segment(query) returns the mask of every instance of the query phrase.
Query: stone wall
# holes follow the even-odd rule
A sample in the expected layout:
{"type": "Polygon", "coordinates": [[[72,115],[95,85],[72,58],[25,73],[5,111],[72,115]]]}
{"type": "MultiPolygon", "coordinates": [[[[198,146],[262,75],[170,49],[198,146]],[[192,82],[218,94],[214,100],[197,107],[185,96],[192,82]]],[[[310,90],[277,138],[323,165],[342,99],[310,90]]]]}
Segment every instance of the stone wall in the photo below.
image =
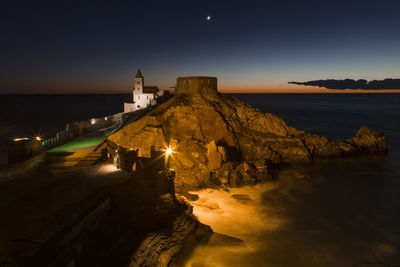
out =
{"type": "Polygon", "coordinates": [[[105,218],[109,215],[110,207],[110,197],[107,195],[103,195],[91,200],[86,209],[72,216],[70,220],[64,223],[57,232],[54,233],[52,238],[41,245],[35,253],[25,258],[25,266],[80,266],[79,261],[82,255],[86,253],[87,248],[83,249],[87,242],[91,242],[91,238],[99,233],[95,232],[105,223],[105,218]]]}
{"type": "Polygon", "coordinates": [[[13,260],[17,263],[23,262],[25,264],[13,264],[12,266],[128,266],[178,266],[172,263],[175,258],[188,242],[194,240],[198,242],[206,241],[212,232],[211,228],[198,222],[192,213],[192,207],[182,200],[175,197],[174,184],[174,172],[169,171],[159,172],[153,169],[148,169],[140,173],[133,179],[128,179],[88,199],[88,203],[84,204],[82,210],[78,212],[56,232],[50,240],[46,240],[37,250],[27,255],[23,251],[13,254],[13,260]]]}
{"type": "Polygon", "coordinates": [[[43,141],[43,145],[47,151],[48,150],[54,147],[62,145],[70,141],[75,138],[90,132],[95,131],[99,129],[112,126],[112,125],[121,124],[129,117],[129,113],[118,113],[113,115],[104,117],[97,118],[93,118],[88,120],[70,123],[66,125],[66,129],[56,133],[55,137],[47,139],[43,141]]]}
{"type": "Polygon", "coordinates": [[[43,149],[42,145],[40,140],[33,139],[27,138],[19,138],[11,140],[10,139],[7,143],[8,161],[10,163],[23,161],[28,159],[40,153],[43,149]]]}
{"type": "Polygon", "coordinates": [[[6,165],[0,166],[0,183],[3,182],[11,180],[24,175],[36,169],[39,164],[44,161],[45,157],[45,152],[43,152],[25,161],[8,164],[6,165]]]}
{"type": "Polygon", "coordinates": [[[175,95],[185,95],[206,94],[216,94],[217,92],[217,78],[215,77],[210,77],[194,76],[192,77],[181,77],[177,78],[177,84],[175,90],[175,95]]]}
{"type": "Polygon", "coordinates": [[[126,113],[136,111],[136,104],[134,103],[124,103],[124,113],[126,113]]]}

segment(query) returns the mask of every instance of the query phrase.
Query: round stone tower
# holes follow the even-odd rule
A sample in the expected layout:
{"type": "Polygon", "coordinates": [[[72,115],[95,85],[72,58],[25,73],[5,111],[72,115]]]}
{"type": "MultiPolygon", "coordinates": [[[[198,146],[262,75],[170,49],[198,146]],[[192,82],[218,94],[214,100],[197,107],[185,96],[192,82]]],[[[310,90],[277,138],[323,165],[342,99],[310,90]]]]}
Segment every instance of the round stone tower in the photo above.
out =
{"type": "Polygon", "coordinates": [[[217,94],[217,78],[215,77],[193,76],[189,77],[178,77],[176,87],[174,93],[176,95],[187,95],[206,94],[210,94],[214,95],[217,94]]]}

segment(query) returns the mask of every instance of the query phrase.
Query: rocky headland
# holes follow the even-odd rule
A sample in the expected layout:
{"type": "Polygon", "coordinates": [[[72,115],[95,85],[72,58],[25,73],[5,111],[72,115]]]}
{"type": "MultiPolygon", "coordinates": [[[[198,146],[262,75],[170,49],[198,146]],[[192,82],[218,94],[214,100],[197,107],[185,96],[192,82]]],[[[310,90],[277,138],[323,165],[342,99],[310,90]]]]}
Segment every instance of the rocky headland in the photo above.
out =
{"type": "MultiPolygon", "coordinates": [[[[205,188],[223,188],[254,184],[270,175],[271,168],[277,164],[295,162],[313,162],[318,160],[367,155],[385,155],[387,151],[387,140],[384,134],[362,126],[353,138],[343,141],[335,140],[298,130],[288,125],[278,116],[263,112],[230,96],[220,94],[217,90],[217,79],[210,77],[178,78],[174,97],[141,118],[127,125],[108,137],[108,151],[121,168],[138,173],[132,183],[140,176],[143,184],[147,183],[147,174],[158,170],[167,169],[171,174],[169,189],[160,193],[152,200],[151,209],[136,199],[147,199],[148,193],[143,194],[141,190],[147,186],[121,188],[114,206],[118,213],[124,217],[116,219],[112,226],[128,222],[128,226],[117,227],[123,229],[132,229],[133,225],[138,231],[131,231],[129,236],[118,234],[124,239],[117,242],[118,246],[131,249],[123,255],[132,255],[124,260],[131,266],[172,266],[181,265],[183,254],[187,254],[197,243],[209,239],[212,233],[211,228],[201,224],[193,215],[190,205],[183,200],[179,201],[175,198],[175,191],[184,195],[189,199],[195,200],[198,195],[192,195],[187,191],[205,188]],[[151,222],[158,216],[158,222],[164,222],[149,230],[142,222],[151,222]],[[166,158],[166,148],[172,148],[172,154],[166,158]],[[131,212],[136,210],[140,212],[135,215],[131,212]]],[[[246,195],[231,195],[240,202],[250,201],[246,195]]],[[[107,258],[121,258],[118,253],[107,258]]],[[[153,184],[149,188],[159,188],[160,184],[153,184]]]]}
{"type": "Polygon", "coordinates": [[[321,159],[329,159],[347,157],[355,157],[365,155],[385,155],[387,151],[387,142],[385,134],[376,131],[363,126],[359,129],[354,137],[344,141],[336,140],[298,130],[288,125],[279,117],[269,113],[265,113],[231,96],[220,94],[217,90],[217,79],[212,77],[188,77],[178,79],[174,97],[142,118],[126,126],[107,139],[127,151],[136,151],[138,157],[151,157],[152,151],[163,151],[167,147],[171,147],[175,150],[170,159],[169,166],[176,172],[175,183],[177,191],[184,192],[191,189],[210,187],[238,186],[246,184],[252,184],[269,175],[268,169],[275,164],[295,162],[311,162],[321,159]]]}
{"type": "MultiPolygon", "coordinates": [[[[174,98],[145,114],[134,118],[92,151],[82,158],[86,163],[96,154],[91,168],[71,169],[72,174],[56,172],[57,164],[52,168],[52,156],[31,177],[42,177],[49,183],[56,178],[54,184],[39,187],[48,189],[47,198],[36,196],[43,193],[35,190],[31,198],[23,198],[16,207],[25,207],[27,200],[35,199],[37,207],[45,207],[58,191],[71,197],[70,201],[61,202],[53,212],[31,215],[27,238],[18,231],[10,235],[23,244],[14,247],[12,238],[6,243],[8,250],[0,256],[4,266],[181,266],[196,244],[222,238],[224,243],[243,244],[241,240],[213,233],[210,227],[199,222],[193,214],[193,207],[175,192],[185,195],[187,200],[196,200],[196,196],[187,191],[205,188],[224,188],[251,185],[270,176],[271,170],[277,164],[296,162],[312,162],[322,159],[378,155],[385,155],[387,151],[386,135],[362,126],[354,137],[344,141],[335,140],[301,131],[289,126],[280,118],[272,114],[262,112],[230,96],[220,94],[217,90],[217,79],[210,77],[178,78],[174,98]],[[123,169],[135,173],[121,172],[106,172],[100,175],[100,170],[110,168],[109,163],[99,163],[102,157],[113,157],[114,162],[123,169]],[[86,187],[92,189],[78,197],[71,193],[86,187]],[[165,151],[169,146],[173,153],[167,158],[165,151]],[[71,184],[68,192],[65,185],[67,181],[71,184]],[[89,180],[82,185],[77,183],[85,179],[89,180]],[[103,186],[98,185],[103,178],[103,186]],[[95,176],[98,180],[92,183],[95,176]]],[[[248,203],[252,198],[244,194],[231,194],[231,198],[241,203],[248,203]]],[[[303,175],[299,175],[297,179],[309,179],[303,175]]],[[[8,221],[9,228],[12,228],[13,219],[8,221]]]]}

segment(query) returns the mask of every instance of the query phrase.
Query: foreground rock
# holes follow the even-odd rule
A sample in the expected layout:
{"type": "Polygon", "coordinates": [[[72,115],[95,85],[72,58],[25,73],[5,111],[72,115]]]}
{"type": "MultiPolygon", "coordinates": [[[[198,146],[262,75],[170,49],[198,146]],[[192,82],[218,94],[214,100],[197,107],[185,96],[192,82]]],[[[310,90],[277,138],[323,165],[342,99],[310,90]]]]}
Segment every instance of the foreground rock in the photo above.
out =
{"type": "Polygon", "coordinates": [[[130,260],[129,266],[133,267],[136,266],[177,266],[176,259],[177,255],[183,250],[184,246],[193,246],[206,240],[212,233],[210,227],[200,223],[194,217],[192,213],[192,207],[188,206],[180,216],[176,217],[171,226],[160,231],[148,234],[144,240],[141,243],[130,260]]]}
{"type": "Polygon", "coordinates": [[[189,245],[208,240],[212,233],[211,228],[200,223],[192,214],[192,207],[182,199],[176,199],[173,182],[174,172],[159,172],[154,169],[147,169],[146,172],[139,172],[134,178],[117,184],[96,201],[98,204],[94,205],[84,213],[80,214],[66,223],[63,229],[41,247],[34,255],[27,257],[14,257],[12,266],[173,266],[177,255],[189,245]]]}
{"type": "Polygon", "coordinates": [[[242,102],[233,97],[217,93],[217,78],[205,77],[177,78],[176,96],[141,119],[123,128],[109,137],[109,141],[123,151],[136,153],[137,159],[152,157],[152,151],[162,151],[167,146],[172,146],[175,152],[170,159],[170,167],[176,171],[176,185],[178,189],[184,191],[192,187],[235,186],[255,183],[259,178],[268,176],[268,167],[272,164],[292,162],[311,162],[319,159],[336,158],[365,155],[383,155],[387,153],[387,143],[385,134],[361,126],[354,138],[344,141],[335,140],[301,131],[289,126],[280,118],[272,114],[265,113],[242,102]]]}

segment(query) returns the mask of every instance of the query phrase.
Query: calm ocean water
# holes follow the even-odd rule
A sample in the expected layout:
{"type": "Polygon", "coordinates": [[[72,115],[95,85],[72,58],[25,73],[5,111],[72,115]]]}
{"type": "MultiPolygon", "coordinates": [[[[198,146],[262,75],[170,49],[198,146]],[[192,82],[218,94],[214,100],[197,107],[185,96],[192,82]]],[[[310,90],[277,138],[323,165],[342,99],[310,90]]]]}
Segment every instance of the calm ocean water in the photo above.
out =
{"type": "MultiPolygon", "coordinates": [[[[202,192],[199,199],[222,209],[202,209],[205,205],[195,206],[194,211],[201,221],[211,225],[215,231],[242,238],[246,244],[246,249],[241,248],[237,250],[224,246],[216,249],[214,245],[203,246],[195,250],[189,262],[200,261],[208,266],[351,266],[361,262],[382,262],[392,265],[400,265],[400,94],[237,94],[233,96],[266,112],[273,113],[281,117],[291,126],[313,133],[339,139],[351,138],[362,125],[384,132],[388,136],[389,152],[388,157],[338,160],[308,165],[293,165],[274,173],[279,180],[250,188],[235,189],[232,193],[248,194],[253,201],[246,203],[240,203],[230,197],[230,192],[202,192]],[[311,176],[310,181],[299,181],[292,177],[298,172],[311,176]]],[[[5,141],[16,136],[31,136],[38,132],[44,136],[51,136],[64,128],[65,123],[122,112],[124,102],[131,101],[131,95],[0,95],[0,149],[3,153],[0,159],[4,161],[5,141]]]]}

